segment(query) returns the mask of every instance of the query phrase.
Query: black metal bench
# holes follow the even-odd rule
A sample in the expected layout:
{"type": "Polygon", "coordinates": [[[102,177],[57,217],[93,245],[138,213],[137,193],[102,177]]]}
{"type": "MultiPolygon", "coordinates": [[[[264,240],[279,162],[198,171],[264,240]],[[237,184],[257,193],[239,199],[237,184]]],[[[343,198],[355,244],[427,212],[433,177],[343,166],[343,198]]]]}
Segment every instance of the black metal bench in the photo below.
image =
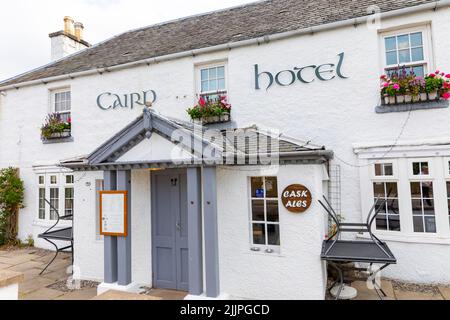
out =
{"type": "Polygon", "coordinates": [[[367,263],[371,266],[368,270],[371,281],[376,292],[380,299],[382,298],[379,291],[386,297],[385,292],[377,285],[375,275],[392,264],[396,264],[397,260],[385,242],[383,242],[372,233],[372,226],[383,205],[387,201],[377,199],[374,204],[369,213],[365,223],[341,223],[339,218],[335,211],[326,197],[324,196],[324,202],[319,200],[319,202],[329,215],[337,227],[334,232],[327,240],[323,242],[321,258],[329,263],[333,268],[337,270],[339,277],[331,286],[330,291],[339,281],[339,287],[336,299],[339,299],[341,293],[344,286],[343,272],[337,263],[342,262],[348,262],[367,263]],[[356,233],[368,233],[371,240],[341,240],[341,234],[345,232],[356,233]],[[373,270],[373,264],[383,264],[379,269],[373,270]]]}
{"type": "Polygon", "coordinates": [[[56,251],[53,258],[40,273],[41,276],[54,261],[57,257],[60,252],[64,252],[70,249],[71,255],[71,264],[73,265],[74,260],[73,251],[73,226],[59,229],[55,229],[61,221],[68,220],[73,221],[73,215],[69,215],[61,217],[58,210],[45,198],[45,202],[53,209],[57,216],[57,219],[55,224],[43,233],[38,235],[38,239],[39,238],[43,239],[54,246],[56,251]],[[58,245],[53,241],[65,241],[70,242],[70,245],[62,247],[58,247],[58,245]]]}

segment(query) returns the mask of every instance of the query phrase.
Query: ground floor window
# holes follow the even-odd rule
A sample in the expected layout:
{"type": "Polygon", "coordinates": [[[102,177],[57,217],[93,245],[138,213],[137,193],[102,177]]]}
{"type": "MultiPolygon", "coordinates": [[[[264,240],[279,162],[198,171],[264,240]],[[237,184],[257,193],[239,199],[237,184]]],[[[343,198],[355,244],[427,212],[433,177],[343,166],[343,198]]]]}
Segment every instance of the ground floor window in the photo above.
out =
{"type": "Polygon", "coordinates": [[[74,215],[74,201],[75,197],[74,184],[74,175],[67,173],[59,173],[53,172],[49,173],[39,174],[37,179],[38,183],[38,216],[39,220],[48,220],[53,221],[58,219],[58,212],[61,217],[74,215]],[[50,206],[47,201],[51,204],[50,206]]]}
{"type": "Polygon", "coordinates": [[[433,192],[433,182],[429,181],[422,181],[418,182],[411,182],[411,194],[412,208],[413,220],[414,232],[436,233],[436,225],[435,210],[433,192]]]}
{"type": "Polygon", "coordinates": [[[397,182],[374,182],[374,190],[375,202],[379,201],[376,209],[379,211],[379,215],[377,217],[376,226],[378,230],[401,231],[399,209],[397,182]]]}
{"type": "Polygon", "coordinates": [[[280,233],[279,218],[278,195],[278,183],[276,177],[251,177],[251,233],[252,237],[251,241],[254,246],[280,246],[280,233]]]}

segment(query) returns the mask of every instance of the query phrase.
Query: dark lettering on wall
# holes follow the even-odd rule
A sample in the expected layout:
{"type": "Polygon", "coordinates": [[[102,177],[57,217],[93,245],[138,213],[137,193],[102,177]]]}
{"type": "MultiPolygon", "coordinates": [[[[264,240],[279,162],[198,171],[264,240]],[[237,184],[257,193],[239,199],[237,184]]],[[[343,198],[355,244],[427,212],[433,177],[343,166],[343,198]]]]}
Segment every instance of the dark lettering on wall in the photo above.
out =
{"type": "Polygon", "coordinates": [[[120,108],[128,108],[133,109],[136,105],[145,106],[150,103],[151,104],[155,102],[157,98],[156,92],[153,90],[148,90],[141,93],[121,94],[123,95],[115,94],[110,92],[106,92],[101,94],[97,97],[97,105],[100,109],[105,110],[120,108]]]}

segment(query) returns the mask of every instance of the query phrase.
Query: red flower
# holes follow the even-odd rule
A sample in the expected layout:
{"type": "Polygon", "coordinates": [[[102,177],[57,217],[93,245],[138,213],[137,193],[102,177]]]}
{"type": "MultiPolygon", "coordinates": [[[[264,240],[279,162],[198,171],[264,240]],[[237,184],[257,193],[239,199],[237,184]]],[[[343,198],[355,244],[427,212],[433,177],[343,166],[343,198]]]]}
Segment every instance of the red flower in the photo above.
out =
{"type": "Polygon", "coordinates": [[[445,77],[448,79],[450,79],[450,74],[447,74],[445,77]]]}
{"type": "Polygon", "coordinates": [[[433,78],[436,77],[436,74],[431,73],[430,75],[429,73],[429,77],[433,78]]]}
{"type": "Polygon", "coordinates": [[[442,98],[446,100],[449,100],[450,98],[450,92],[445,92],[444,94],[443,92],[442,98]]]}
{"type": "Polygon", "coordinates": [[[385,75],[383,75],[379,78],[383,80],[387,78],[387,76],[385,75]]]}
{"type": "Polygon", "coordinates": [[[67,123],[71,124],[72,120],[70,116],[67,121],[67,123]]]}
{"type": "Polygon", "coordinates": [[[206,102],[204,98],[202,97],[200,97],[199,102],[200,106],[205,107],[206,106],[206,102]]]}

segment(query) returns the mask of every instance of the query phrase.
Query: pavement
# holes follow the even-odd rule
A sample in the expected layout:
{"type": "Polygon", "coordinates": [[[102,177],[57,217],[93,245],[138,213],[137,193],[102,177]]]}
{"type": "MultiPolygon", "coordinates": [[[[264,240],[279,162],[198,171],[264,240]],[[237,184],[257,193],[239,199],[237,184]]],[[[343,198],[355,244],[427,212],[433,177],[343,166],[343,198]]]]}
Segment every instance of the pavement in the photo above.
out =
{"type": "MultiPolygon", "coordinates": [[[[54,252],[33,248],[24,248],[11,251],[0,250],[0,270],[13,271],[23,273],[23,280],[19,285],[19,299],[24,300],[183,300],[187,293],[169,290],[151,289],[146,288],[148,294],[144,295],[131,294],[113,291],[97,297],[96,282],[83,282],[80,290],[68,290],[66,283],[71,272],[67,272],[71,262],[71,254],[60,253],[54,262],[43,275],[38,275],[46,265],[54,257],[54,252]]],[[[405,284],[394,281],[382,280],[382,287],[387,295],[386,300],[450,300],[450,287],[429,285],[405,284]]],[[[379,300],[375,290],[368,288],[365,281],[357,281],[350,284],[359,291],[356,300],[379,300]]]]}

